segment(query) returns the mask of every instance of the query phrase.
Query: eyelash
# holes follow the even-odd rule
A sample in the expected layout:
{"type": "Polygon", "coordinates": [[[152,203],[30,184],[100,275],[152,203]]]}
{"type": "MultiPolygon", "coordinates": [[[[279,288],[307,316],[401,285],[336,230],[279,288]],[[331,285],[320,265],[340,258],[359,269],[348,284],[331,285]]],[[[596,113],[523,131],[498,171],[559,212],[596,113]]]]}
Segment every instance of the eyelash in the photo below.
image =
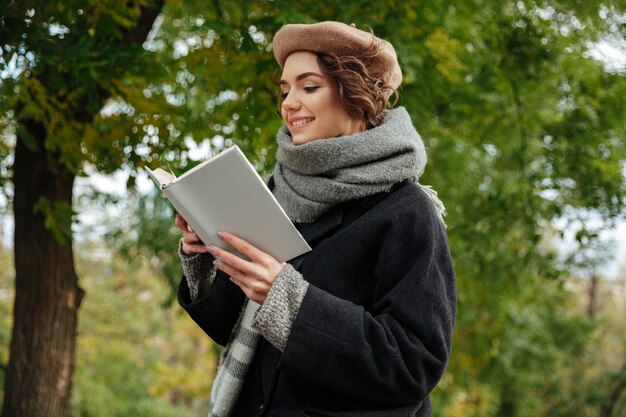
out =
{"type": "MultiPolygon", "coordinates": [[[[320,87],[318,86],[307,86],[303,88],[304,91],[308,93],[311,93],[320,87]]],[[[282,92],[281,95],[282,99],[285,99],[289,93],[290,92],[282,92]]]]}

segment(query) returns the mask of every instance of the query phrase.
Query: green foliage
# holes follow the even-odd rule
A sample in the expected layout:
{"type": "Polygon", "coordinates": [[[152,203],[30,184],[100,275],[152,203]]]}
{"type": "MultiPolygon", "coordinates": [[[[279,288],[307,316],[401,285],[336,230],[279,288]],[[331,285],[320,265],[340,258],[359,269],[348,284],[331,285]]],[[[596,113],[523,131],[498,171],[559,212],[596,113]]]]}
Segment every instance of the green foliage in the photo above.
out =
{"type": "MultiPolygon", "coordinates": [[[[11,335],[12,321],[12,313],[14,301],[14,273],[12,255],[4,247],[0,246],[0,386],[4,386],[5,376],[5,368],[8,362],[9,356],[9,344],[11,335]]],[[[0,405],[3,401],[4,393],[0,391],[0,405]]]]}
{"type": "Polygon", "coordinates": [[[86,257],[79,258],[78,269],[87,294],[81,308],[73,406],[73,415],[80,417],[139,416],[176,416],[201,414],[208,406],[211,377],[215,370],[216,357],[210,341],[178,307],[163,308],[164,300],[170,296],[171,290],[153,274],[147,263],[126,264],[115,258],[108,258],[106,247],[88,246],[79,249],[86,257]]]}
{"type": "Polygon", "coordinates": [[[176,249],[180,238],[180,233],[174,225],[175,212],[169,202],[160,195],[155,188],[153,193],[135,198],[129,198],[119,204],[119,212],[127,214],[111,220],[107,227],[108,231],[106,238],[112,247],[116,248],[117,252],[132,264],[139,265],[147,261],[154,272],[168,283],[170,289],[169,296],[165,301],[168,306],[176,301],[177,290],[179,281],[182,276],[182,269],[176,249]]]}

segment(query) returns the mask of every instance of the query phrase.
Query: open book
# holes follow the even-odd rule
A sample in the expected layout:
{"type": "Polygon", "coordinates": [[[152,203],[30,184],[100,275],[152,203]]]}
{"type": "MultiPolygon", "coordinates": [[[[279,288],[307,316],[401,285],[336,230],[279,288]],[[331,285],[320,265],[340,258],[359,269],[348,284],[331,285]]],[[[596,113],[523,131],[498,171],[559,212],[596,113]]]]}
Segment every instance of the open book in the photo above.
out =
{"type": "Polygon", "coordinates": [[[225,249],[242,257],[247,258],[221,240],[216,233],[220,231],[227,231],[247,241],[259,249],[271,255],[279,262],[284,262],[312,250],[294,226],[272,194],[238,146],[233,146],[219,154],[201,163],[178,177],[160,168],[153,170],[146,167],[147,172],[157,186],[198,235],[206,245],[211,244],[225,249]]]}

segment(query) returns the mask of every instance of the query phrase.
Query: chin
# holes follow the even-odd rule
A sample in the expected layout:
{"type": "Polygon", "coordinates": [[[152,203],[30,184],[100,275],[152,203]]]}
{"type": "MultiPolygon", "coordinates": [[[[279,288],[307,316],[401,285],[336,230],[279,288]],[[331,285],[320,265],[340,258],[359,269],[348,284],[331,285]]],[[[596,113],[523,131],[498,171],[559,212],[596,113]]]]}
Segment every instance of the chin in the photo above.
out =
{"type": "Polygon", "coordinates": [[[315,139],[311,139],[305,135],[295,135],[295,137],[292,133],[292,141],[295,145],[299,145],[307,143],[313,140],[315,139]]]}

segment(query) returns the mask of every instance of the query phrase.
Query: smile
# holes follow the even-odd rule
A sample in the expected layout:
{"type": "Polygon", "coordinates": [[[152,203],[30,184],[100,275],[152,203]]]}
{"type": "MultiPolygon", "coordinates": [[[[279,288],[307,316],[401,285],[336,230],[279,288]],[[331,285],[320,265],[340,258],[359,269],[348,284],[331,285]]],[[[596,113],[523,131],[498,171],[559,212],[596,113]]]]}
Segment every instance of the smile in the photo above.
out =
{"type": "Polygon", "coordinates": [[[298,126],[306,124],[313,121],[315,119],[313,118],[306,118],[304,119],[300,119],[292,122],[292,126],[298,126]]]}

